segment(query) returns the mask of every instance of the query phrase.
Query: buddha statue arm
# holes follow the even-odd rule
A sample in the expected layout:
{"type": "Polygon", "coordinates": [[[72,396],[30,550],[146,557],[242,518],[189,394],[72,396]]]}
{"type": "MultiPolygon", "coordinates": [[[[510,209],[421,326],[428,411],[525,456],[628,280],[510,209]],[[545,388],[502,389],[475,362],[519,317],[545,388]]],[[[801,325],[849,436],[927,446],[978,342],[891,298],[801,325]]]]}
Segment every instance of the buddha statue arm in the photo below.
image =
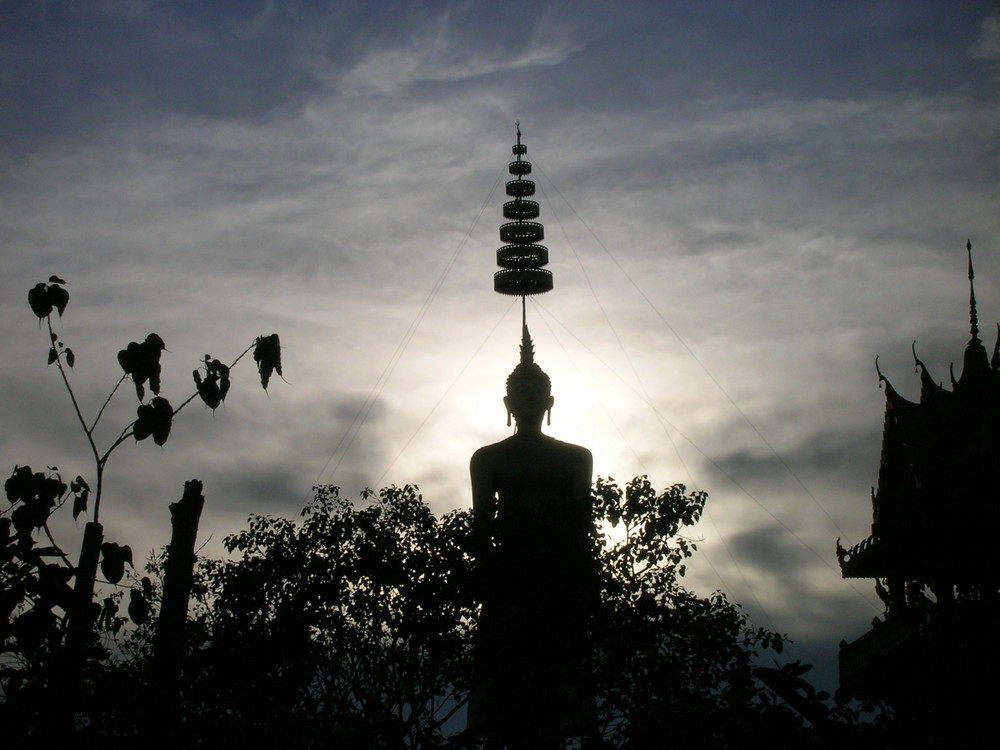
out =
{"type": "Polygon", "coordinates": [[[571,517],[566,519],[578,532],[587,535],[593,526],[592,497],[592,470],[593,460],[590,451],[581,447],[577,447],[578,454],[573,458],[574,468],[571,481],[569,485],[571,517]]]}
{"type": "Polygon", "coordinates": [[[591,497],[593,466],[593,458],[591,452],[584,448],[580,448],[580,457],[578,461],[578,468],[574,475],[572,490],[573,497],[576,501],[584,503],[589,510],[591,503],[591,497]]]}
{"type": "Polygon", "coordinates": [[[597,595],[597,562],[592,545],[592,533],[594,529],[592,490],[592,454],[586,448],[580,448],[580,455],[576,461],[577,469],[574,473],[571,488],[571,515],[566,520],[568,527],[566,552],[574,568],[574,573],[567,582],[569,587],[575,591],[571,596],[576,598],[587,610],[594,605],[597,595]]]}
{"type": "Polygon", "coordinates": [[[472,457],[470,467],[473,501],[473,518],[472,531],[474,556],[481,560],[491,545],[497,503],[495,482],[491,465],[490,454],[481,448],[472,457]]]}

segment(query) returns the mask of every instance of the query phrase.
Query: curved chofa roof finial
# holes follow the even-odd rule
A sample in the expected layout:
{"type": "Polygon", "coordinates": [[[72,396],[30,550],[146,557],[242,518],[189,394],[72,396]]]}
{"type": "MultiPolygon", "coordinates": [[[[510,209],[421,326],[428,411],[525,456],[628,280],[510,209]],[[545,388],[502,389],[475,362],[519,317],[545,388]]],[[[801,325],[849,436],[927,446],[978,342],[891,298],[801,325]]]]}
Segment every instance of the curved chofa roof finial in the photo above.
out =
{"type": "Polygon", "coordinates": [[[553,288],[552,272],[543,267],[548,264],[548,248],[537,243],[544,239],[544,229],[542,224],[533,220],[539,217],[539,203],[528,198],[536,193],[534,181],[524,178],[531,173],[531,163],[523,158],[528,149],[521,141],[521,129],[517,122],[517,143],[511,148],[515,159],[508,164],[508,171],[514,177],[506,183],[506,194],[513,199],[503,204],[503,216],[510,221],[500,226],[500,238],[505,244],[497,250],[497,263],[502,269],[494,273],[494,290],[501,294],[522,296],[522,306],[524,296],[545,293],[553,288]]]}

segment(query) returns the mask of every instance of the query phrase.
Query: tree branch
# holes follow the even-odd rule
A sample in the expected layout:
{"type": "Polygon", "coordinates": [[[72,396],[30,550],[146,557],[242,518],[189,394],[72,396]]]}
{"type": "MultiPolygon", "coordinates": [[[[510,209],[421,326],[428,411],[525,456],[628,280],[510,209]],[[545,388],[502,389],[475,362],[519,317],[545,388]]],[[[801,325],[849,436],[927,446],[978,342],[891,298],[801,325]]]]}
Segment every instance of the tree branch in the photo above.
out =
{"type": "Polygon", "coordinates": [[[127,372],[123,374],[112,390],[99,410],[98,413],[89,429],[85,429],[88,435],[91,435],[96,428],[99,421],[104,411],[119,388],[128,376],[127,372]]]}
{"type": "Polygon", "coordinates": [[[93,440],[72,387],[69,381],[62,362],[62,353],[55,348],[56,335],[53,330],[51,323],[51,314],[45,318],[49,334],[50,345],[56,351],[55,363],[68,393],[77,418],[83,429],[96,461],[99,460],[98,450],[93,440]]]}

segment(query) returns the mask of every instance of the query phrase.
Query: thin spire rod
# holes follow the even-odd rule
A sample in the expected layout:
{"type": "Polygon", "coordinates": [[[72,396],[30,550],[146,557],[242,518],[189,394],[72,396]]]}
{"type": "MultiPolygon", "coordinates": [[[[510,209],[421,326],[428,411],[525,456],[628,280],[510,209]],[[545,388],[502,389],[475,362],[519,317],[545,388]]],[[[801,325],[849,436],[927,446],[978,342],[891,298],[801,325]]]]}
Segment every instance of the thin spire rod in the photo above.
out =
{"type": "Polygon", "coordinates": [[[522,327],[526,327],[526,299],[525,295],[521,295],[522,307],[522,327]]]}
{"type": "Polygon", "coordinates": [[[970,285],[970,328],[973,341],[979,341],[978,337],[979,331],[978,325],[977,304],[974,291],[974,275],[971,250],[972,250],[971,239],[967,239],[968,268],[968,278],[970,285]]]}

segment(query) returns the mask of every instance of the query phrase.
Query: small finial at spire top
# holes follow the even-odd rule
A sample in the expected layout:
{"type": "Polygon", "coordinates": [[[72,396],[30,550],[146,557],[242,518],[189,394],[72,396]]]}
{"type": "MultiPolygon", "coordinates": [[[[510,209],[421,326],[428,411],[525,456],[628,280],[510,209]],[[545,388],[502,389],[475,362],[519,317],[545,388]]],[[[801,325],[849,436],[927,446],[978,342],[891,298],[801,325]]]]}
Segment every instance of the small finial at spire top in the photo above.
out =
{"type": "Polygon", "coordinates": [[[517,144],[520,145],[521,141],[522,134],[521,133],[519,120],[517,120],[515,124],[516,124],[517,134],[517,144]]]}
{"type": "Polygon", "coordinates": [[[979,331],[978,324],[977,305],[974,290],[974,274],[971,251],[972,249],[971,239],[967,239],[968,269],[968,278],[970,285],[970,328],[973,341],[979,341],[978,335],[979,331]]]}

